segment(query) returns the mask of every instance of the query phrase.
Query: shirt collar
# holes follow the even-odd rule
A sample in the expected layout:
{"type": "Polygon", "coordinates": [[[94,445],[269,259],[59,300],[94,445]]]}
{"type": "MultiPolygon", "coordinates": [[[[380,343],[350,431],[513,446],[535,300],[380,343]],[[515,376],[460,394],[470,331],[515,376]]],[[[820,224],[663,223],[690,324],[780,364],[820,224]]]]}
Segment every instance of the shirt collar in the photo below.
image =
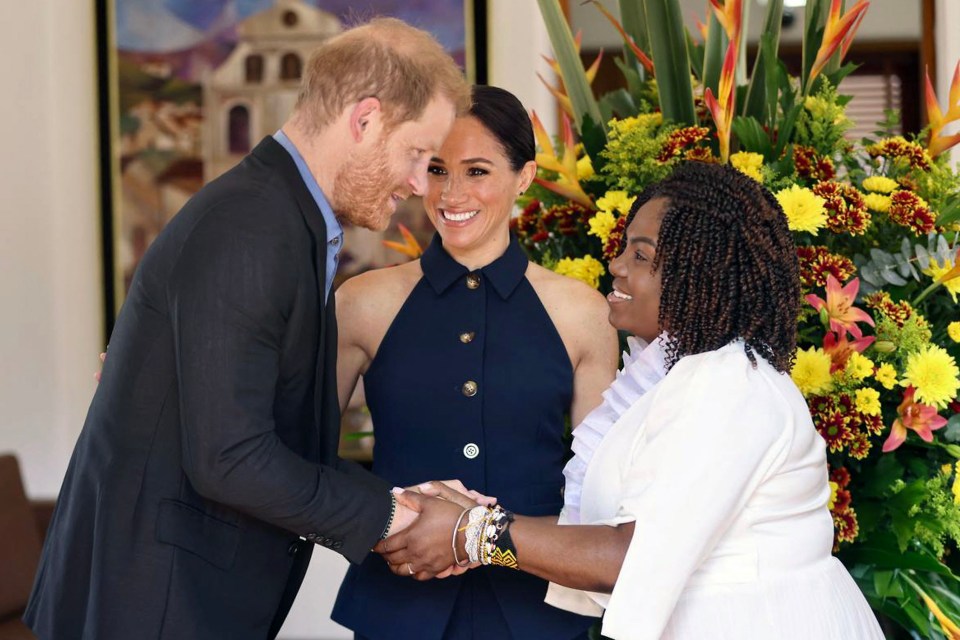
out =
{"type": "Polygon", "coordinates": [[[301,177],[320,210],[325,222],[327,237],[327,242],[343,236],[343,230],[323,192],[299,151],[281,128],[272,136],[290,155],[294,161],[301,177]]]}
{"type": "MultiPolygon", "coordinates": [[[[525,276],[528,265],[528,260],[516,238],[512,234],[506,251],[502,255],[491,263],[473,272],[481,274],[481,282],[488,281],[503,300],[509,298],[525,276]]],[[[437,232],[421,257],[421,268],[427,281],[438,295],[444,292],[457,281],[465,277],[471,271],[451,257],[443,247],[440,236],[437,232]]]]}

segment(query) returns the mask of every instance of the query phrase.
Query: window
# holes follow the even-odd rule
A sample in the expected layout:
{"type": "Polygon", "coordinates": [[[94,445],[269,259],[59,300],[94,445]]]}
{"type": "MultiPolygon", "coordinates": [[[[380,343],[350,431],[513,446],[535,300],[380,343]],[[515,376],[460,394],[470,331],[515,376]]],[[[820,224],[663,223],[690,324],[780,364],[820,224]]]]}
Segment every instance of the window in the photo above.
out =
{"type": "Polygon", "coordinates": [[[263,76],[263,71],[264,63],[263,56],[258,54],[247,55],[245,62],[245,79],[248,84],[258,84],[262,82],[263,76]]]}
{"type": "Polygon", "coordinates": [[[245,154],[249,152],[251,148],[250,114],[248,108],[243,105],[236,105],[230,109],[228,121],[228,146],[230,154],[245,154]]]}
{"type": "Polygon", "coordinates": [[[284,25],[291,28],[296,26],[299,21],[299,17],[296,12],[290,10],[286,10],[282,15],[282,21],[284,25]]]}
{"type": "Polygon", "coordinates": [[[281,60],[281,80],[300,80],[302,73],[302,62],[300,56],[294,53],[286,53],[281,60]]]}

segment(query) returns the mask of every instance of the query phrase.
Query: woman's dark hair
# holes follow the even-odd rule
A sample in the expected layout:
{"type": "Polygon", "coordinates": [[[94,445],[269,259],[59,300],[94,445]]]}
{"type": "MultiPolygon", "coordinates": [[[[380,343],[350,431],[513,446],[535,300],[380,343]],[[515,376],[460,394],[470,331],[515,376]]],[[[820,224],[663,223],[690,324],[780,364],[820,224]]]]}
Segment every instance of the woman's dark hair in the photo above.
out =
{"type": "Polygon", "coordinates": [[[510,162],[513,171],[519,171],[526,163],[535,159],[535,143],[531,120],[519,99],[511,93],[498,87],[482,85],[474,85],[472,89],[473,104],[469,114],[479,120],[498,140],[510,162]]]}
{"type": "Polygon", "coordinates": [[[642,205],[658,197],[667,200],[659,231],[653,269],[660,269],[662,288],[659,315],[659,329],[668,331],[667,360],[668,367],[684,356],[719,349],[737,338],[744,339],[747,357],[756,365],[755,352],[781,372],[789,372],[796,351],[796,325],[801,297],[796,249],[783,210],[773,195],[759,183],[728,165],[688,162],[677,168],[668,178],[647,188],[637,199],[630,212],[630,220],[642,205]]]}

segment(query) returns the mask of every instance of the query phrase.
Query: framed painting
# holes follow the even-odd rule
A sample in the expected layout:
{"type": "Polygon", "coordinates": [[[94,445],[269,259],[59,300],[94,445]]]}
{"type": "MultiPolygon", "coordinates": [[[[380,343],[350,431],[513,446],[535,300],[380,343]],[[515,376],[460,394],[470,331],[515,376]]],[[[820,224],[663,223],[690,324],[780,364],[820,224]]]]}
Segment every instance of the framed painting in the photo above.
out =
{"type": "MultiPolygon", "coordinates": [[[[461,65],[472,82],[486,81],[486,0],[96,0],[99,74],[101,183],[106,312],[108,336],[140,258],[169,220],[204,183],[233,166],[259,139],[278,130],[294,105],[303,64],[312,48],[343,29],[374,16],[394,16],[432,32],[461,65]]],[[[381,234],[348,229],[339,278],[406,260],[405,256],[383,246],[383,240],[400,240],[397,224],[404,223],[423,243],[433,231],[418,202],[409,202],[394,218],[391,228],[381,234]]]]}

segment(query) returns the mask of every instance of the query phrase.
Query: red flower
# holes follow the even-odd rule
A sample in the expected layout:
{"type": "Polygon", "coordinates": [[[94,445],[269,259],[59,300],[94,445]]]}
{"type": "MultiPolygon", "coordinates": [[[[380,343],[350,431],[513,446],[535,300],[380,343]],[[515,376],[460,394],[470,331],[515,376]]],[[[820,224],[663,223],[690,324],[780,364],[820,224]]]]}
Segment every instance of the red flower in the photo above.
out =
{"type": "Polygon", "coordinates": [[[829,320],[830,329],[839,333],[848,331],[857,339],[862,338],[862,332],[857,323],[864,322],[874,327],[874,321],[866,312],[853,306],[859,287],[859,279],[855,278],[842,287],[838,281],[832,275],[828,275],[826,289],[826,301],[813,294],[809,294],[804,298],[819,311],[825,309],[829,320]]]}
{"type": "Polygon", "coordinates": [[[927,234],[935,231],[936,216],[922,199],[911,191],[897,190],[890,197],[890,207],[888,213],[889,218],[896,223],[910,229],[917,235],[927,234]]]}
{"type": "Polygon", "coordinates": [[[848,486],[851,480],[851,476],[849,470],[844,467],[839,467],[830,471],[830,480],[838,484],[841,489],[848,486]]]}
{"type": "Polygon", "coordinates": [[[835,512],[833,515],[835,534],[835,542],[834,549],[836,550],[841,542],[852,542],[857,538],[859,531],[858,523],[856,513],[851,507],[841,512],[835,512]]]}
{"type": "Polygon", "coordinates": [[[875,337],[870,336],[857,339],[851,342],[847,340],[846,332],[836,333],[829,331],[824,335],[823,347],[824,351],[831,357],[831,374],[843,369],[846,365],[852,353],[857,352],[861,353],[875,341],[875,337]]]}
{"type": "Polygon", "coordinates": [[[824,206],[828,213],[827,227],[836,234],[846,232],[852,235],[863,235],[870,224],[871,218],[862,194],[855,188],[849,185],[831,181],[817,183],[812,188],[813,192],[827,201],[824,206]]]}
{"type": "Polygon", "coordinates": [[[939,415],[936,408],[923,404],[914,402],[915,387],[911,386],[904,393],[903,400],[898,409],[898,416],[891,428],[890,434],[882,449],[884,453],[895,450],[905,441],[908,429],[915,431],[923,441],[929,442],[933,440],[932,431],[946,426],[947,420],[939,415]]]}
{"type": "Polygon", "coordinates": [[[843,255],[831,253],[826,246],[802,246],[797,249],[800,267],[801,286],[805,289],[811,289],[825,286],[827,282],[827,276],[831,275],[839,281],[845,281],[855,274],[856,268],[852,260],[843,255]]]}
{"type": "Polygon", "coordinates": [[[820,156],[813,147],[798,145],[794,145],[793,150],[793,156],[795,168],[799,177],[817,181],[832,180],[836,174],[835,168],[832,161],[827,157],[820,156]]]}

